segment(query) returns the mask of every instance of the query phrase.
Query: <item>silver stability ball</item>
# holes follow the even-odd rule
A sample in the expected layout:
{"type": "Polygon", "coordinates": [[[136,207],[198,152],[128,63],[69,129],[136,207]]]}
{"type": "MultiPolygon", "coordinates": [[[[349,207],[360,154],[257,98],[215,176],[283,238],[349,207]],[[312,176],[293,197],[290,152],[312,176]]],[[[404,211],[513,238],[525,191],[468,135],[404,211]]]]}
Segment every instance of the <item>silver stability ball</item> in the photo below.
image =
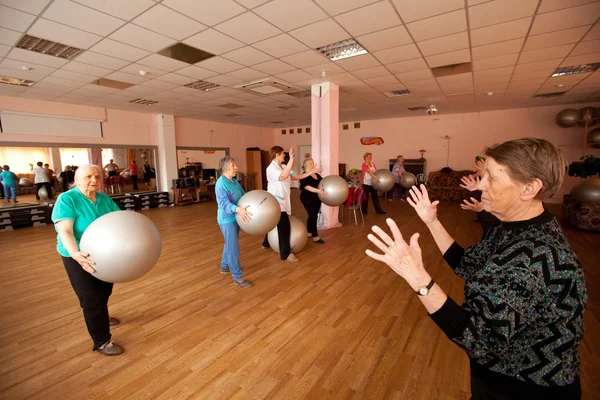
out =
{"type": "Polygon", "coordinates": [[[271,231],[278,224],[281,214],[281,210],[280,205],[276,198],[271,194],[263,190],[252,190],[241,197],[236,206],[240,207],[248,206],[247,211],[252,214],[251,220],[246,222],[236,213],[236,220],[241,229],[247,233],[253,235],[264,235],[271,231]]]}
{"type": "Polygon", "coordinates": [[[47,191],[45,186],[42,186],[38,191],[38,196],[43,200],[48,200],[49,196],[48,191],[47,191]]]}
{"type": "Polygon", "coordinates": [[[129,178],[131,177],[131,173],[130,171],[126,171],[122,174],[124,178],[129,178]]]}
{"type": "Polygon", "coordinates": [[[600,203],[600,178],[596,177],[591,177],[586,179],[581,183],[572,189],[570,193],[575,199],[579,203],[600,203]]]}
{"type": "Polygon", "coordinates": [[[405,172],[401,178],[400,181],[401,186],[406,189],[410,189],[412,186],[417,185],[417,181],[416,177],[413,173],[407,172],[405,172]]]}
{"type": "Polygon", "coordinates": [[[84,232],[80,242],[80,250],[90,254],[90,258],[96,263],[93,267],[96,271],[93,276],[103,281],[117,283],[132,281],[144,275],[151,270],[158,260],[162,249],[162,238],[155,224],[147,217],[137,212],[131,211],[117,211],[104,215],[92,222],[84,232]]]}
{"type": "Polygon", "coordinates": [[[556,116],[556,122],[560,127],[567,128],[575,126],[581,118],[581,114],[579,110],[573,109],[566,109],[559,112],[556,116]]]}
{"type": "Polygon", "coordinates": [[[594,125],[597,121],[591,119],[594,118],[594,114],[596,113],[596,107],[585,107],[579,110],[581,117],[582,121],[579,122],[579,125],[584,126],[586,125],[586,121],[587,121],[587,125],[588,127],[594,125]]]}
{"type": "Polygon", "coordinates": [[[382,192],[386,192],[392,189],[395,183],[393,175],[391,171],[384,169],[379,169],[374,173],[379,179],[379,183],[374,180],[372,186],[377,190],[382,192]]]}
{"type": "Polygon", "coordinates": [[[349,191],[348,185],[344,178],[340,177],[341,176],[330,175],[321,180],[317,189],[325,191],[325,196],[322,196],[320,192],[318,195],[319,199],[325,204],[333,207],[342,205],[347,199],[349,191]]]}
{"type": "Polygon", "coordinates": [[[21,178],[19,181],[19,186],[28,187],[30,187],[34,185],[34,184],[30,179],[26,178],[21,178]]]}
{"type": "Polygon", "coordinates": [[[587,138],[587,142],[592,148],[596,148],[596,149],[600,148],[600,127],[588,132],[587,138]]]}
{"type": "MultiPolygon", "coordinates": [[[[296,253],[301,251],[305,246],[307,242],[308,238],[306,226],[299,218],[289,215],[290,223],[290,241],[291,253],[296,253]]],[[[268,241],[271,248],[277,253],[279,253],[278,231],[276,227],[268,233],[268,241]]]]}

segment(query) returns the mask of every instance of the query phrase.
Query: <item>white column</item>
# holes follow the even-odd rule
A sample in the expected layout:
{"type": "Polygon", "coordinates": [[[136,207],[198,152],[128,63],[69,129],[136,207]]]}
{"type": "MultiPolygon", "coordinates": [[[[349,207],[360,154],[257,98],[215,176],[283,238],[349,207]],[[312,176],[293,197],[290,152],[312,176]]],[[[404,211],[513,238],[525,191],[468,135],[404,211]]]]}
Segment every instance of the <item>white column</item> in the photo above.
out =
{"type": "Polygon", "coordinates": [[[177,158],[174,121],[174,115],[169,115],[160,114],[156,116],[158,128],[158,164],[157,168],[158,186],[159,191],[169,192],[170,196],[172,196],[171,186],[172,180],[177,178],[177,158]]]}
{"type": "Polygon", "coordinates": [[[56,175],[58,176],[62,170],[62,164],[60,154],[60,148],[57,147],[47,148],[49,157],[48,162],[50,166],[50,168],[54,170],[56,175]]]}

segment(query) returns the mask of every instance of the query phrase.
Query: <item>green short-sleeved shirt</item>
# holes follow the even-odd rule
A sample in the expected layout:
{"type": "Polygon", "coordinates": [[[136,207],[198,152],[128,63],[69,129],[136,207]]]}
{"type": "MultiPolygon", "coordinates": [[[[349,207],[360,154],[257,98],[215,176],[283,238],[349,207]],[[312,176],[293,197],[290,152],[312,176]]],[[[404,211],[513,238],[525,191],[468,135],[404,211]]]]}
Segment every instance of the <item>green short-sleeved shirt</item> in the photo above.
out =
{"type": "MultiPolygon", "coordinates": [[[[121,210],[117,204],[107,195],[100,193],[96,193],[96,203],[85,197],[78,188],[74,188],[59,195],[53,209],[52,216],[52,220],[55,224],[60,221],[67,220],[74,220],[73,230],[78,248],[82,235],[89,225],[98,218],[108,213],[121,210]]],[[[63,244],[59,234],[57,237],[57,250],[59,254],[65,257],[70,257],[63,244]]],[[[58,228],[55,227],[58,233],[58,228]]]]}

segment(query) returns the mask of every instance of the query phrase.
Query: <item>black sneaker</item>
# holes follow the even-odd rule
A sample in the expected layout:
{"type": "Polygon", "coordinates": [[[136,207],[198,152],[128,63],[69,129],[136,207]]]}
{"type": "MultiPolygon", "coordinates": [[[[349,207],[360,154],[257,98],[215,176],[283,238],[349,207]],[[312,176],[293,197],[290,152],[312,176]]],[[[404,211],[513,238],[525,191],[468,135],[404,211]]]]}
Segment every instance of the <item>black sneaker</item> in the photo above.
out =
{"type": "Polygon", "coordinates": [[[220,273],[224,275],[230,274],[230,270],[227,268],[225,268],[221,267],[220,269],[220,273]]]}
{"type": "Polygon", "coordinates": [[[245,288],[249,288],[252,287],[252,284],[248,281],[244,279],[243,279],[240,281],[239,281],[234,278],[233,281],[235,285],[245,288]]]}
{"type": "Polygon", "coordinates": [[[109,326],[116,326],[120,324],[120,322],[117,318],[111,317],[109,317],[109,326]]]}

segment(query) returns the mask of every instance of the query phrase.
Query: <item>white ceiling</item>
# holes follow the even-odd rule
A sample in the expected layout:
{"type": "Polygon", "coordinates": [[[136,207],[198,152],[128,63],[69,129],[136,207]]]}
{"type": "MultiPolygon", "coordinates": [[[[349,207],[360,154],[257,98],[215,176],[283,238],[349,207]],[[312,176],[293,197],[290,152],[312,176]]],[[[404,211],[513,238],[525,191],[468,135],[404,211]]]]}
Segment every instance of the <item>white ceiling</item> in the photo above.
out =
{"type": "Polygon", "coordinates": [[[207,0],[0,0],[0,75],[33,80],[35,84],[28,88],[0,84],[0,95],[30,98],[146,112],[172,114],[194,118],[261,126],[277,127],[271,121],[283,121],[283,126],[310,125],[310,98],[300,99],[284,94],[265,96],[251,94],[232,87],[257,79],[272,77],[298,89],[308,89],[312,84],[328,80],[340,85],[340,120],[345,121],[414,115],[407,107],[436,105],[441,113],[463,112],[594,101],[600,100],[600,72],[551,78],[556,67],[600,62],[600,1],[594,0],[207,0]],[[24,33],[87,50],[72,61],[14,48],[24,33]],[[317,53],[314,48],[355,37],[371,54],[334,62],[317,53]],[[193,65],[155,54],[179,41],[217,56],[193,65]],[[473,61],[473,72],[435,79],[430,69],[434,67],[473,61]],[[136,84],[128,89],[118,90],[89,84],[102,77],[136,84]],[[199,79],[225,86],[210,92],[203,92],[182,86],[199,79]],[[531,99],[532,95],[567,90],[562,97],[537,100],[531,99]],[[413,92],[409,96],[389,98],[382,92],[407,88],[413,92]],[[137,97],[159,102],[150,106],[128,103],[137,97]],[[226,102],[244,106],[234,110],[218,107],[226,102]],[[224,116],[233,113],[244,115],[235,119],[224,116]],[[279,107],[300,106],[287,112],[279,107]],[[149,72],[146,76],[139,75],[140,69],[149,72]]]}

